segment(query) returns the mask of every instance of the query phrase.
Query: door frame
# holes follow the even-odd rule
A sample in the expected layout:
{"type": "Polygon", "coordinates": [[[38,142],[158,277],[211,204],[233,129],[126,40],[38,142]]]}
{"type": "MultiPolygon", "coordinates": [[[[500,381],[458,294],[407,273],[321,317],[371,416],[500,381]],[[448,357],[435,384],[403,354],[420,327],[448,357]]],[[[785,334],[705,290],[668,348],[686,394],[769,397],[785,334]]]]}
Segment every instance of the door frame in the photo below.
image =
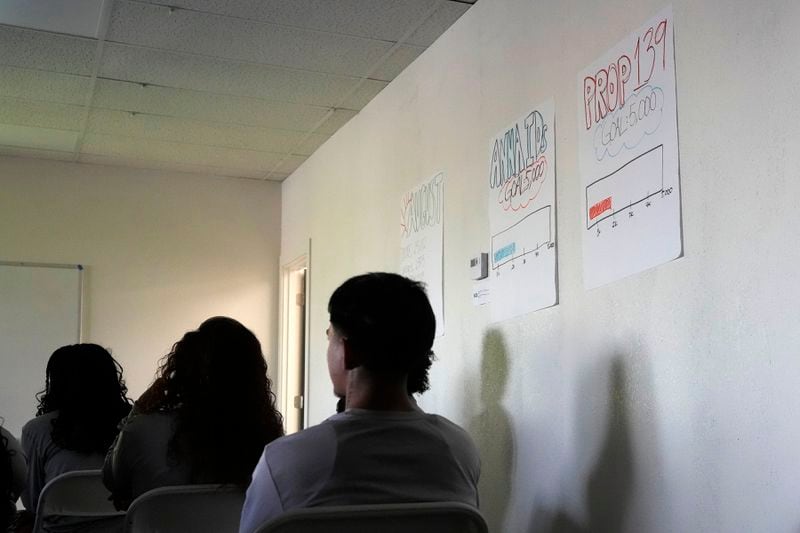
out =
{"type": "Polygon", "coordinates": [[[295,295],[290,293],[291,288],[290,277],[299,270],[305,269],[305,288],[303,342],[303,366],[302,389],[303,403],[301,425],[301,429],[308,427],[308,397],[309,363],[310,302],[310,242],[309,251],[287,262],[282,264],[280,271],[280,285],[279,289],[281,299],[279,317],[279,332],[280,336],[276,393],[278,404],[278,409],[285,415],[289,409],[294,408],[293,400],[290,396],[289,384],[290,346],[291,322],[290,324],[291,308],[295,300],[295,295]]]}

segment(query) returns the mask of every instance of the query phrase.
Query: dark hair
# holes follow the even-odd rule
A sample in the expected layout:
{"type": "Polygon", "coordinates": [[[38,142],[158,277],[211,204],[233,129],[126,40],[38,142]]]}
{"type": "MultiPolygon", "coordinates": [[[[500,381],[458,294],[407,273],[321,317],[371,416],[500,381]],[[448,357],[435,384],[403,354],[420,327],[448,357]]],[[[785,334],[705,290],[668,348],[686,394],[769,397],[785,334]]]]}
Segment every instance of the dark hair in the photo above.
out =
{"type": "Polygon", "coordinates": [[[258,340],[252,332],[236,320],[225,317],[214,317],[203,322],[197,330],[186,333],[163,359],[157,375],[160,384],[159,399],[149,409],[173,411],[177,413],[176,427],[169,444],[169,453],[172,461],[187,461],[195,483],[228,483],[247,485],[265,445],[283,435],[282,418],[275,406],[275,398],[267,372],[267,365],[258,340]]]}
{"type": "Polygon", "coordinates": [[[76,344],[58,348],[51,356],[47,364],[45,389],[37,395],[38,402],[37,415],[58,411],[57,417],[52,421],[51,438],[59,447],[84,453],[105,453],[116,435],[118,422],[130,412],[130,400],[126,397],[127,391],[122,375],[122,368],[106,349],[96,344],[76,344]]]}
{"type": "MultiPolygon", "coordinates": [[[[13,474],[11,462],[13,451],[9,450],[8,445],[9,441],[1,431],[0,433],[0,531],[6,531],[11,523],[13,517],[15,513],[13,487],[13,474]]],[[[0,428],[4,420],[0,417],[0,428]]]]}
{"type": "Polygon", "coordinates": [[[331,323],[364,358],[363,366],[368,369],[383,373],[408,375],[408,389],[410,393],[423,392],[429,388],[428,372],[433,360],[432,346],[435,333],[435,317],[427,297],[423,284],[393,273],[372,272],[351,278],[336,289],[329,300],[328,309],[331,323]]]}

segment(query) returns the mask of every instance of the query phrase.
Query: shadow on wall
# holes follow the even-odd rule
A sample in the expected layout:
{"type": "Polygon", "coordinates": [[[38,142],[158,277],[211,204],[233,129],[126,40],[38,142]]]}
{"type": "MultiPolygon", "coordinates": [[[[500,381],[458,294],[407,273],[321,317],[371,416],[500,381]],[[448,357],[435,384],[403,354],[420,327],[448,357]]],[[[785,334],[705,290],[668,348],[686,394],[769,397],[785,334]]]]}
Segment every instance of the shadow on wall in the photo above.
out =
{"type": "Polygon", "coordinates": [[[475,441],[480,453],[482,469],[479,485],[480,508],[487,521],[490,533],[501,533],[508,507],[511,489],[511,476],[515,452],[510,419],[501,402],[505,394],[508,376],[508,359],[506,345],[501,333],[496,330],[488,330],[483,338],[480,389],[481,406],[479,412],[471,421],[468,429],[475,441]]]}
{"type": "MultiPolygon", "coordinates": [[[[617,356],[612,359],[608,391],[608,411],[606,423],[606,432],[597,462],[592,469],[586,484],[585,507],[588,512],[588,524],[580,524],[562,509],[555,512],[539,509],[533,511],[529,533],[618,533],[624,530],[625,520],[632,495],[634,472],[630,424],[630,416],[628,411],[629,395],[627,388],[626,372],[622,357],[617,356]]],[[[593,406],[584,404],[579,407],[589,413],[595,410],[593,406]]]]}

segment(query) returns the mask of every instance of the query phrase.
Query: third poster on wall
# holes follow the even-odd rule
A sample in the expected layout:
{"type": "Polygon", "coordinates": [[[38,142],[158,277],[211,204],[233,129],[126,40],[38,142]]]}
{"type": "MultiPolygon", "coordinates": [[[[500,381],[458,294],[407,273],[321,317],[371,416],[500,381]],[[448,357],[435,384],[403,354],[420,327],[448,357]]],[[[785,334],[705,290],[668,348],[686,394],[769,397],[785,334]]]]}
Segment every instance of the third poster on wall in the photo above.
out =
{"type": "Polygon", "coordinates": [[[586,288],[594,288],[673,260],[682,254],[681,216],[678,156],[677,116],[672,12],[668,7],[605,53],[579,74],[579,165],[582,178],[581,199],[583,215],[583,247],[584,281],[586,288]]]}
{"type": "Polygon", "coordinates": [[[445,330],[443,296],[443,246],[444,224],[443,214],[444,204],[444,173],[440,172],[420,183],[402,196],[400,204],[400,239],[401,255],[399,273],[411,279],[425,283],[427,292],[436,320],[436,337],[443,336],[445,330]]]}
{"type": "Polygon", "coordinates": [[[488,189],[489,195],[490,250],[488,255],[491,321],[496,322],[557,304],[555,197],[555,167],[554,102],[550,100],[543,104],[528,110],[514,122],[499,132],[492,141],[489,159],[488,189]]]}

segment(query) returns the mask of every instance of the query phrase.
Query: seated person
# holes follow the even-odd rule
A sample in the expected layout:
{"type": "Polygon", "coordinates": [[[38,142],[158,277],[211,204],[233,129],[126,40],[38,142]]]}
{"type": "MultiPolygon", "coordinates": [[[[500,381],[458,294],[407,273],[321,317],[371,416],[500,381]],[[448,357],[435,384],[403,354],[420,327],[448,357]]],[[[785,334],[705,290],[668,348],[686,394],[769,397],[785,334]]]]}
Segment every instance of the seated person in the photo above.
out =
{"type": "Polygon", "coordinates": [[[162,362],[153,385],[136,401],[133,411],[123,424],[118,437],[108,454],[104,467],[104,482],[111,491],[118,509],[126,509],[135,498],[145,492],[161,486],[209,483],[232,484],[245,488],[249,484],[252,471],[265,445],[283,434],[282,418],[275,407],[275,400],[260,343],[252,332],[234,319],[216,316],[203,322],[197,330],[186,333],[162,362]]]}
{"type": "Polygon", "coordinates": [[[477,486],[480,464],[476,448],[466,432],[445,418],[422,412],[409,395],[409,390],[425,389],[435,330],[435,318],[422,285],[396,274],[372,273],[349,279],[334,292],[329,301],[328,366],[335,396],[346,397],[344,411],[309,429],[277,440],[266,447],[253,475],[243,510],[240,532],[250,532],[289,509],[314,506],[439,501],[458,501],[478,506],[477,486]],[[409,375],[416,381],[409,387],[409,375]]]}
{"type": "Polygon", "coordinates": [[[126,396],[127,390],[122,375],[122,368],[106,349],[96,344],[76,344],[58,348],[47,362],[45,389],[39,395],[37,417],[26,423],[22,430],[21,443],[28,465],[27,483],[21,498],[27,510],[35,513],[41,491],[47,482],[67,471],[101,469],[106,451],[116,435],[118,422],[130,412],[130,402],[126,396]]]}
{"type": "Polygon", "coordinates": [[[27,468],[22,450],[16,438],[2,426],[2,418],[0,418],[0,499],[0,531],[5,532],[13,521],[16,511],[16,503],[24,487],[27,475],[27,468]]]}

